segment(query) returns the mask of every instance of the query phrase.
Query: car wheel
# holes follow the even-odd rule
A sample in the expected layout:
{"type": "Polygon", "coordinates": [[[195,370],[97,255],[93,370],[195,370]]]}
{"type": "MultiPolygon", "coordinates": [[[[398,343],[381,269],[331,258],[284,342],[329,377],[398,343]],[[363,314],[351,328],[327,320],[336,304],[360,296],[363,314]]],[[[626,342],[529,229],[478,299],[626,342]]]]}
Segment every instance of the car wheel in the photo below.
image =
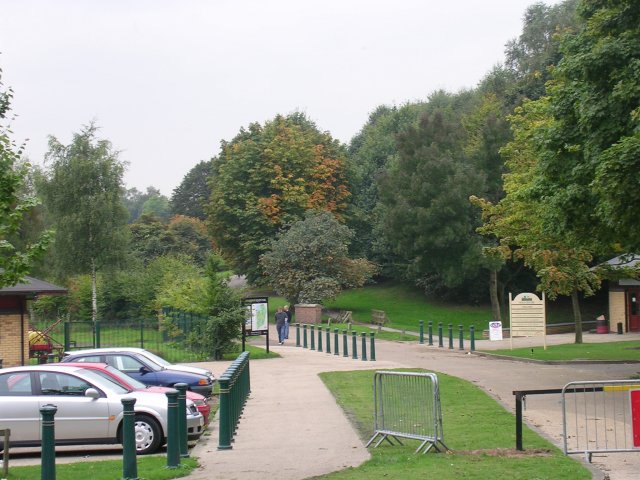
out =
{"type": "Polygon", "coordinates": [[[136,414],[134,427],[135,433],[136,454],[142,455],[152,453],[156,451],[160,447],[162,435],[160,426],[156,420],[149,416],[136,414]]]}

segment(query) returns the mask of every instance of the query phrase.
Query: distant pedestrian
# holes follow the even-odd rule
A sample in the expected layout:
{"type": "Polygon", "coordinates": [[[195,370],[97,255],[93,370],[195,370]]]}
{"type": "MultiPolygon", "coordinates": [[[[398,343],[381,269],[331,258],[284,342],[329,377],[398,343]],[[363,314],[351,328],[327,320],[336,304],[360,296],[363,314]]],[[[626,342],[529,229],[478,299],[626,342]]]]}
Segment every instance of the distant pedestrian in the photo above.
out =
{"type": "Polygon", "coordinates": [[[286,320],[284,329],[285,331],[284,338],[287,339],[289,338],[289,330],[292,318],[292,315],[288,305],[283,306],[283,310],[287,317],[286,320]]]}
{"type": "Polygon", "coordinates": [[[282,345],[285,339],[284,330],[286,324],[287,316],[282,307],[278,307],[276,315],[275,314],[276,327],[278,334],[279,344],[282,345]]]}

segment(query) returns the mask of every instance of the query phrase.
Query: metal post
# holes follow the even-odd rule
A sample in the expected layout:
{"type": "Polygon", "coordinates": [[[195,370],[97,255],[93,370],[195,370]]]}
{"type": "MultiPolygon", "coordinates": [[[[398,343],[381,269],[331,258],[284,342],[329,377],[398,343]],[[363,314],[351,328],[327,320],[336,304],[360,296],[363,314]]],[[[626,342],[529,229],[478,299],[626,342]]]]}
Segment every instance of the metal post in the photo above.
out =
{"type": "Polygon", "coordinates": [[[319,352],[323,352],[323,346],[322,337],[323,339],[322,330],[322,326],[318,326],[318,347],[317,351],[319,352]]]}
{"type": "Polygon", "coordinates": [[[310,350],[315,350],[315,325],[310,325],[310,350]]]}
{"type": "Polygon", "coordinates": [[[357,335],[355,331],[352,331],[352,357],[353,359],[357,359],[358,358],[357,351],[357,339],[356,335],[357,335]]]}
{"type": "Polygon", "coordinates": [[[326,333],[326,353],[330,354],[331,352],[331,331],[330,326],[327,326],[326,333]]]}
{"type": "Polygon", "coordinates": [[[375,333],[371,332],[370,335],[370,361],[376,361],[375,350],[375,333]]]}
{"type": "Polygon", "coordinates": [[[433,323],[434,322],[430,321],[428,323],[428,345],[431,346],[433,345],[433,323]]]}
{"type": "Polygon", "coordinates": [[[449,349],[453,349],[453,326],[452,324],[448,324],[448,333],[449,345],[449,349]]]}
{"type": "Polygon", "coordinates": [[[298,323],[295,324],[296,328],[296,347],[301,347],[300,338],[300,324],[298,323]]]}
{"type": "Polygon", "coordinates": [[[4,437],[3,457],[2,464],[2,470],[3,474],[2,478],[8,478],[9,466],[9,453],[10,437],[11,429],[3,429],[5,430],[0,430],[0,432],[4,437]]]}
{"type": "Polygon", "coordinates": [[[335,328],[337,329],[334,329],[334,355],[339,355],[339,329],[335,328]]]}
{"type": "Polygon", "coordinates": [[[54,417],[57,411],[56,405],[47,404],[40,408],[41,418],[41,434],[42,438],[41,447],[41,480],[56,480],[55,459],[55,424],[54,417]]]}
{"type": "Polygon", "coordinates": [[[97,320],[94,324],[95,340],[94,338],[95,344],[95,348],[101,348],[101,341],[100,322],[98,321],[97,320]]]}
{"type": "Polygon", "coordinates": [[[470,326],[470,351],[475,351],[475,328],[472,324],[472,326],[470,326]]]}
{"type": "Polygon", "coordinates": [[[68,322],[64,322],[64,348],[65,352],[70,350],[71,338],[70,340],[71,332],[71,326],[70,322],[66,321],[68,322]]]}
{"type": "Polygon", "coordinates": [[[439,322],[438,325],[439,347],[442,348],[443,348],[443,326],[441,322],[439,322]]]}
{"type": "Polygon", "coordinates": [[[179,442],[180,458],[189,458],[187,433],[186,410],[186,392],[189,386],[185,383],[178,383],[173,386],[178,390],[178,413],[179,435],[180,435],[179,442]]]}
{"type": "Polygon", "coordinates": [[[459,325],[459,350],[464,350],[463,330],[463,325],[459,325]]]}
{"type": "Polygon", "coordinates": [[[343,330],[343,357],[348,357],[348,347],[347,334],[347,330],[343,330]]]}
{"type": "Polygon", "coordinates": [[[167,426],[167,468],[171,469],[176,468],[180,465],[179,425],[178,424],[178,390],[171,390],[165,393],[168,401],[167,426]]]}
{"type": "Polygon", "coordinates": [[[523,395],[519,392],[514,392],[516,395],[516,450],[523,451],[522,436],[522,422],[523,400],[523,395]]]}
{"type": "Polygon", "coordinates": [[[142,318],[140,321],[140,348],[144,348],[144,329],[145,331],[144,325],[144,321],[142,318]]]}
{"type": "Polygon", "coordinates": [[[419,342],[420,344],[424,344],[424,322],[425,321],[421,320],[419,322],[419,342]]]}
{"type": "Polygon", "coordinates": [[[303,348],[308,348],[307,339],[307,324],[304,324],[303,327],[303,348]]]}
{"type": "Polygon", "coordinates": [[[219,387],[219,443],[217,449],[222,450],[231,449],[230,410],[230,397],[229,384],[230,378],[225,373],[218,379],[219,387]]]}
{"type": "Polygon", "coordinates": [[[136,398],[127,397],[120,399],[123,406],[122,437],[123,453],[122,480],[138,480],[137,465],[137,458],[135,434],[135,416],[134,405],[136,402],[136,398]]]}
{"type": "Polygon", "coordinates": [[[361,336],[361,344],[362,342],[361,351],[361,358],[362,362],[367,360],[366,343],[366,333],[362,331],[361,336]]]}

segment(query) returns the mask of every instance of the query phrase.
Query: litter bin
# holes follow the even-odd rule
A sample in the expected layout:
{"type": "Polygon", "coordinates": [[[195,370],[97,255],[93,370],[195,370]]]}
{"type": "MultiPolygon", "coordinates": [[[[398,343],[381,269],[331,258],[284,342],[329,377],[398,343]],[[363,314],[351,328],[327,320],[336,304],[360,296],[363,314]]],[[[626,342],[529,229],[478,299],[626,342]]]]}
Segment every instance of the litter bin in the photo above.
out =
{"type": "Polygon", "coordinates": [[[597,317],[596,322],[596,333],[599,334],[608,334],[609,332],[609,326],[607,321],[603,314],[602,316],[597,317]]]}

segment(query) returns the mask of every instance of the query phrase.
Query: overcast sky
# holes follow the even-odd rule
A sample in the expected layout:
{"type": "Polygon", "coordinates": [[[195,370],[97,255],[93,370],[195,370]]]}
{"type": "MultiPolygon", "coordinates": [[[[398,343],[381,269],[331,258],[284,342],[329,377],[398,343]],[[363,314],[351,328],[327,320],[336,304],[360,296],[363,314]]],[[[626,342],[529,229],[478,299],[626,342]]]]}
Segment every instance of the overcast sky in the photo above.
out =
{"type": "Polygon", "coordinates": [[[475,86],[494,65],[503,61],[505,43],[521,34],[523,12],[534,0],[52,0],[0,0],[0,62],[4,84],[14,89],[12,128],[16,142],[28,140],[26,150],[31,162],[41,164],[50,134],[68,144],[72,134],[94,119],[100,127],[100,137],[109,139],[128,164],[125,185],[143,190],[152,184],[168,196],[195,164],[218,154],[221,139],[231,140],[240,129],[256,121],[263,123],[279,113],[304,112],[321,128],[346,143],[362,128],[371,112],[380,105],[400,105],[408,101],[423,100],[437,88],[452,91],[475,86]]]}

